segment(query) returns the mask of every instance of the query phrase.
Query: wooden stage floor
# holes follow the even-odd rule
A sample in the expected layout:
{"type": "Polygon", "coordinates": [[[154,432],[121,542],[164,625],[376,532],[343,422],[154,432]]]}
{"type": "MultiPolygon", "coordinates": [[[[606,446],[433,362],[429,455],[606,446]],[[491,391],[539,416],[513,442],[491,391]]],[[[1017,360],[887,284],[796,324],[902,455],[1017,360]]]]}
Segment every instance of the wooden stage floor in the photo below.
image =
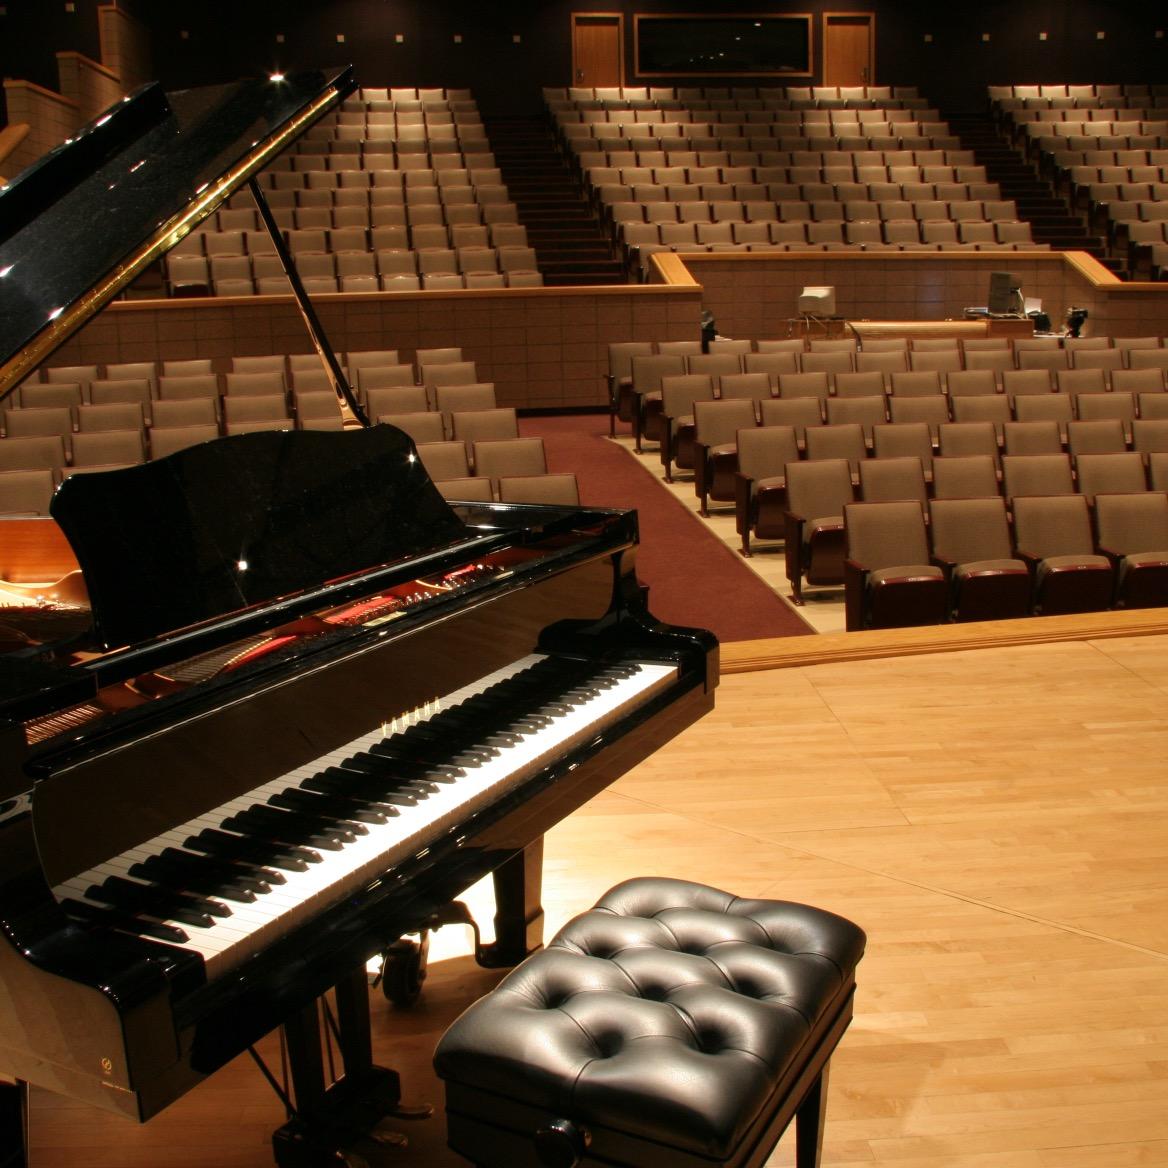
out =
{"type": "MultiPolygon", "coordinates": [[[[859,969],[855,1021],[833,1061],[823,1161],[825,1168],[1116,1168],[1168,1164],[1168,638],[1167,634],[1095,637],[972,649],[887,655],[726,675],[715,712],[626,776],[548,836],[545,905],[553,928],[625,876],[670,873],[744,894],[809,901],[851,917],[868,930],[869,950],[859,969]]],[[[252,1064],[241,1059],[142,1128],[37,1091],[34,1095],[33,1165],[37,1168],[263,1168],[271,1163],[267,1137],[283,1116],[252,1064]]],[[[442,1102],[428,1059],[438,1034],[463,1005],[498,980],[455,952],[463,938],[448,928],[435,939],[453,955],[434,962],[421,1006],[406,1014],[374,1001],[374,1028],[381,1059],[401,1069],[408,1098],[442,1102]]],[[[441,1118],[409,1126],[409,1149],[368,1153],[370,1164],[436,1168],[464,1163],[444,1149],[441,1118]]],[[[784,1142],[771,1164],[790,1166],[794,1150],[784,1142]]],[[[754,663],[783,658],[773,644],[754,663]]],[[[818,638],[796,638],[804,654],[818,638]]]]}

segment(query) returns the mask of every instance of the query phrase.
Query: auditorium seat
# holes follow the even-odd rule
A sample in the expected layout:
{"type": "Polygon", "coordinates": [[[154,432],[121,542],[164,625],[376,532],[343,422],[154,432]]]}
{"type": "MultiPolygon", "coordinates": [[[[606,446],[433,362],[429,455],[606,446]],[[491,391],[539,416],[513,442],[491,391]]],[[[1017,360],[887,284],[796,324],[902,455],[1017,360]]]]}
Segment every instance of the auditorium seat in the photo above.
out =
{"type": "Polygon", "coordinates": [[[923,507],[917,500],[847,504],[843,510],[846,548],[845,567],[846,624],[849,631],[867,628],[882,628],[941,623],[948,616],[948,585],[942,570],[930,562],[923,507]]]}
{"type": "Polygon", "coordinates": [[[1003,494],[1009,502],[1021,496],[1055,496],[1075,493],[1071,458],[1065,453],[1005,455],[1002,459],[1003,494]]]}
{"type": "Polygon", "coordinates": [[[47,467],[38,469],[0,469],[0,515],[47,515],[56,483],[53,470],[47,467]]]}
{"type": "Polygon", "coordinates": [[[811,586],[838,586],[843,584],[844,538],[843,509],[854,497],[850,467],[846,459],[825,459],[814,462],[794,462],[787,465],[785,473],[788,498],[784,540],[786,575],[792,589],[792,597],[797,606],[803,603],[802,591],[804,583],[811,586]]]}
{"type": "Polygon", "coordinates": [[[1095,553],[1087,501],[1082,495],[1069,494],[1060,496],[1016,497],[1012,502],[1017,554],[1030,565],[1034,580],[1033,611],[1041,616],[1108,609],[1113,599],[1114,570],[1107,558],[1095,553]]]}
{"type": "Polygon", "coordinates": [[[740,536],[742,551],[745,556],[751,555],[751,533],[762,539],[782,539],[785,533],[786,493],[786,465],[799,462],[798,438],[794,426],[765,426],[740,429],[737,434],[738,464],[735,480],[735,504],[736,528],[740,536]]]}
{"type": "Polygon", "coordinates": [[[1108,557],[1116,574],[1115,602],[1118,607],[1133,608],[1168,605],[1168,496],[1161,491],[1139,494],[1100,494],[1094,499],[1099,551],[1108,557]]]}
{"type": "Polygon", "coordinates": [[[949,582],[949,606],[951,619],[958,621],[996,620],[1025,616],[1030,611],[1031,589],[1030,574],[1026,564],[1013,556],[1009,524],[1004,500],[997,496],[981,498],[934,498],[929,505],[930,529],[933,560],[942,566],[949,582]]]}

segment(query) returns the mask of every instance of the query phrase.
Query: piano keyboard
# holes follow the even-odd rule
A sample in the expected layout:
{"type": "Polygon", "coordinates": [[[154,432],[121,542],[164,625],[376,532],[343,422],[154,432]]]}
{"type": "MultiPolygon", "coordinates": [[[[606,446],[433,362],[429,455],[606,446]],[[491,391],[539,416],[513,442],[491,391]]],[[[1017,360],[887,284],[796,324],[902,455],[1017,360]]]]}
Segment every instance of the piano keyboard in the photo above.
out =
{"type": "Polygon", "coordinates": [[[435,702],[421,718],[378,729],[58,885],[53,891],[69,913],[84,919],[158,939],[201,955],[210,980],[243,962],[334,902],[429,847],[450,830],[675,681],[677,668],[648,662],[608,665],[531,655],[435,702]]]}

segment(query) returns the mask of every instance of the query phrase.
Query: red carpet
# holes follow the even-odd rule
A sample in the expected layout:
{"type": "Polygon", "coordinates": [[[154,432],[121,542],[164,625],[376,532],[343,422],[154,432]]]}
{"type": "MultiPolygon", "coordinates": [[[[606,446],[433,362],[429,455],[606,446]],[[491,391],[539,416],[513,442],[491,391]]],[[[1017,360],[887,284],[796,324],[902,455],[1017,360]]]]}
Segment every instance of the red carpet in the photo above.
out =
{"type": "Polygon", "coordinates": [[[571,471],[577,474],[583,504],[638,510],[641,541],[637,557],[638,577],[650,587],[650,607],[655,617],[667,623],[708,628],[723,642],[810,633],[810,629],[746,566],[625,451],[607,439],[608,419],[601,415],[531,417],[520,422],[523,435],[544,437],[550,472],[571,471]]]}

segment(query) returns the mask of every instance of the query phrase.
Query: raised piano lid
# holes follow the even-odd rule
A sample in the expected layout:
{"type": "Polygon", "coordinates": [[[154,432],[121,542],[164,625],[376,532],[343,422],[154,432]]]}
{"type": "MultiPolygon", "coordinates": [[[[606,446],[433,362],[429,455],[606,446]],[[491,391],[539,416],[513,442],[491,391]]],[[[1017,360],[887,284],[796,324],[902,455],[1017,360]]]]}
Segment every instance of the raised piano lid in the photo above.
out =
{"type": "Polygon", "coordinates": [[[451,545],[471,534],[430,480],[407,435],[392,426],[339,432],[281,431],[246,434],[197,445],[160,460],[114,471],[68,478],[54,495],[50,510],[72,545],[86,579],[98,642],[106,649],[141,641],[336,581],[381,565],[396,563],[451,545]]]}
{"type": "Polygon", "coordinates": [[[356,88],[350,68],[289,74],[279,81],[254,79],[167,94],[156,84],[147,85],[122,100],[0,190],[0,400],[146,268],[221,205],[241,185],[356,88]]]}

